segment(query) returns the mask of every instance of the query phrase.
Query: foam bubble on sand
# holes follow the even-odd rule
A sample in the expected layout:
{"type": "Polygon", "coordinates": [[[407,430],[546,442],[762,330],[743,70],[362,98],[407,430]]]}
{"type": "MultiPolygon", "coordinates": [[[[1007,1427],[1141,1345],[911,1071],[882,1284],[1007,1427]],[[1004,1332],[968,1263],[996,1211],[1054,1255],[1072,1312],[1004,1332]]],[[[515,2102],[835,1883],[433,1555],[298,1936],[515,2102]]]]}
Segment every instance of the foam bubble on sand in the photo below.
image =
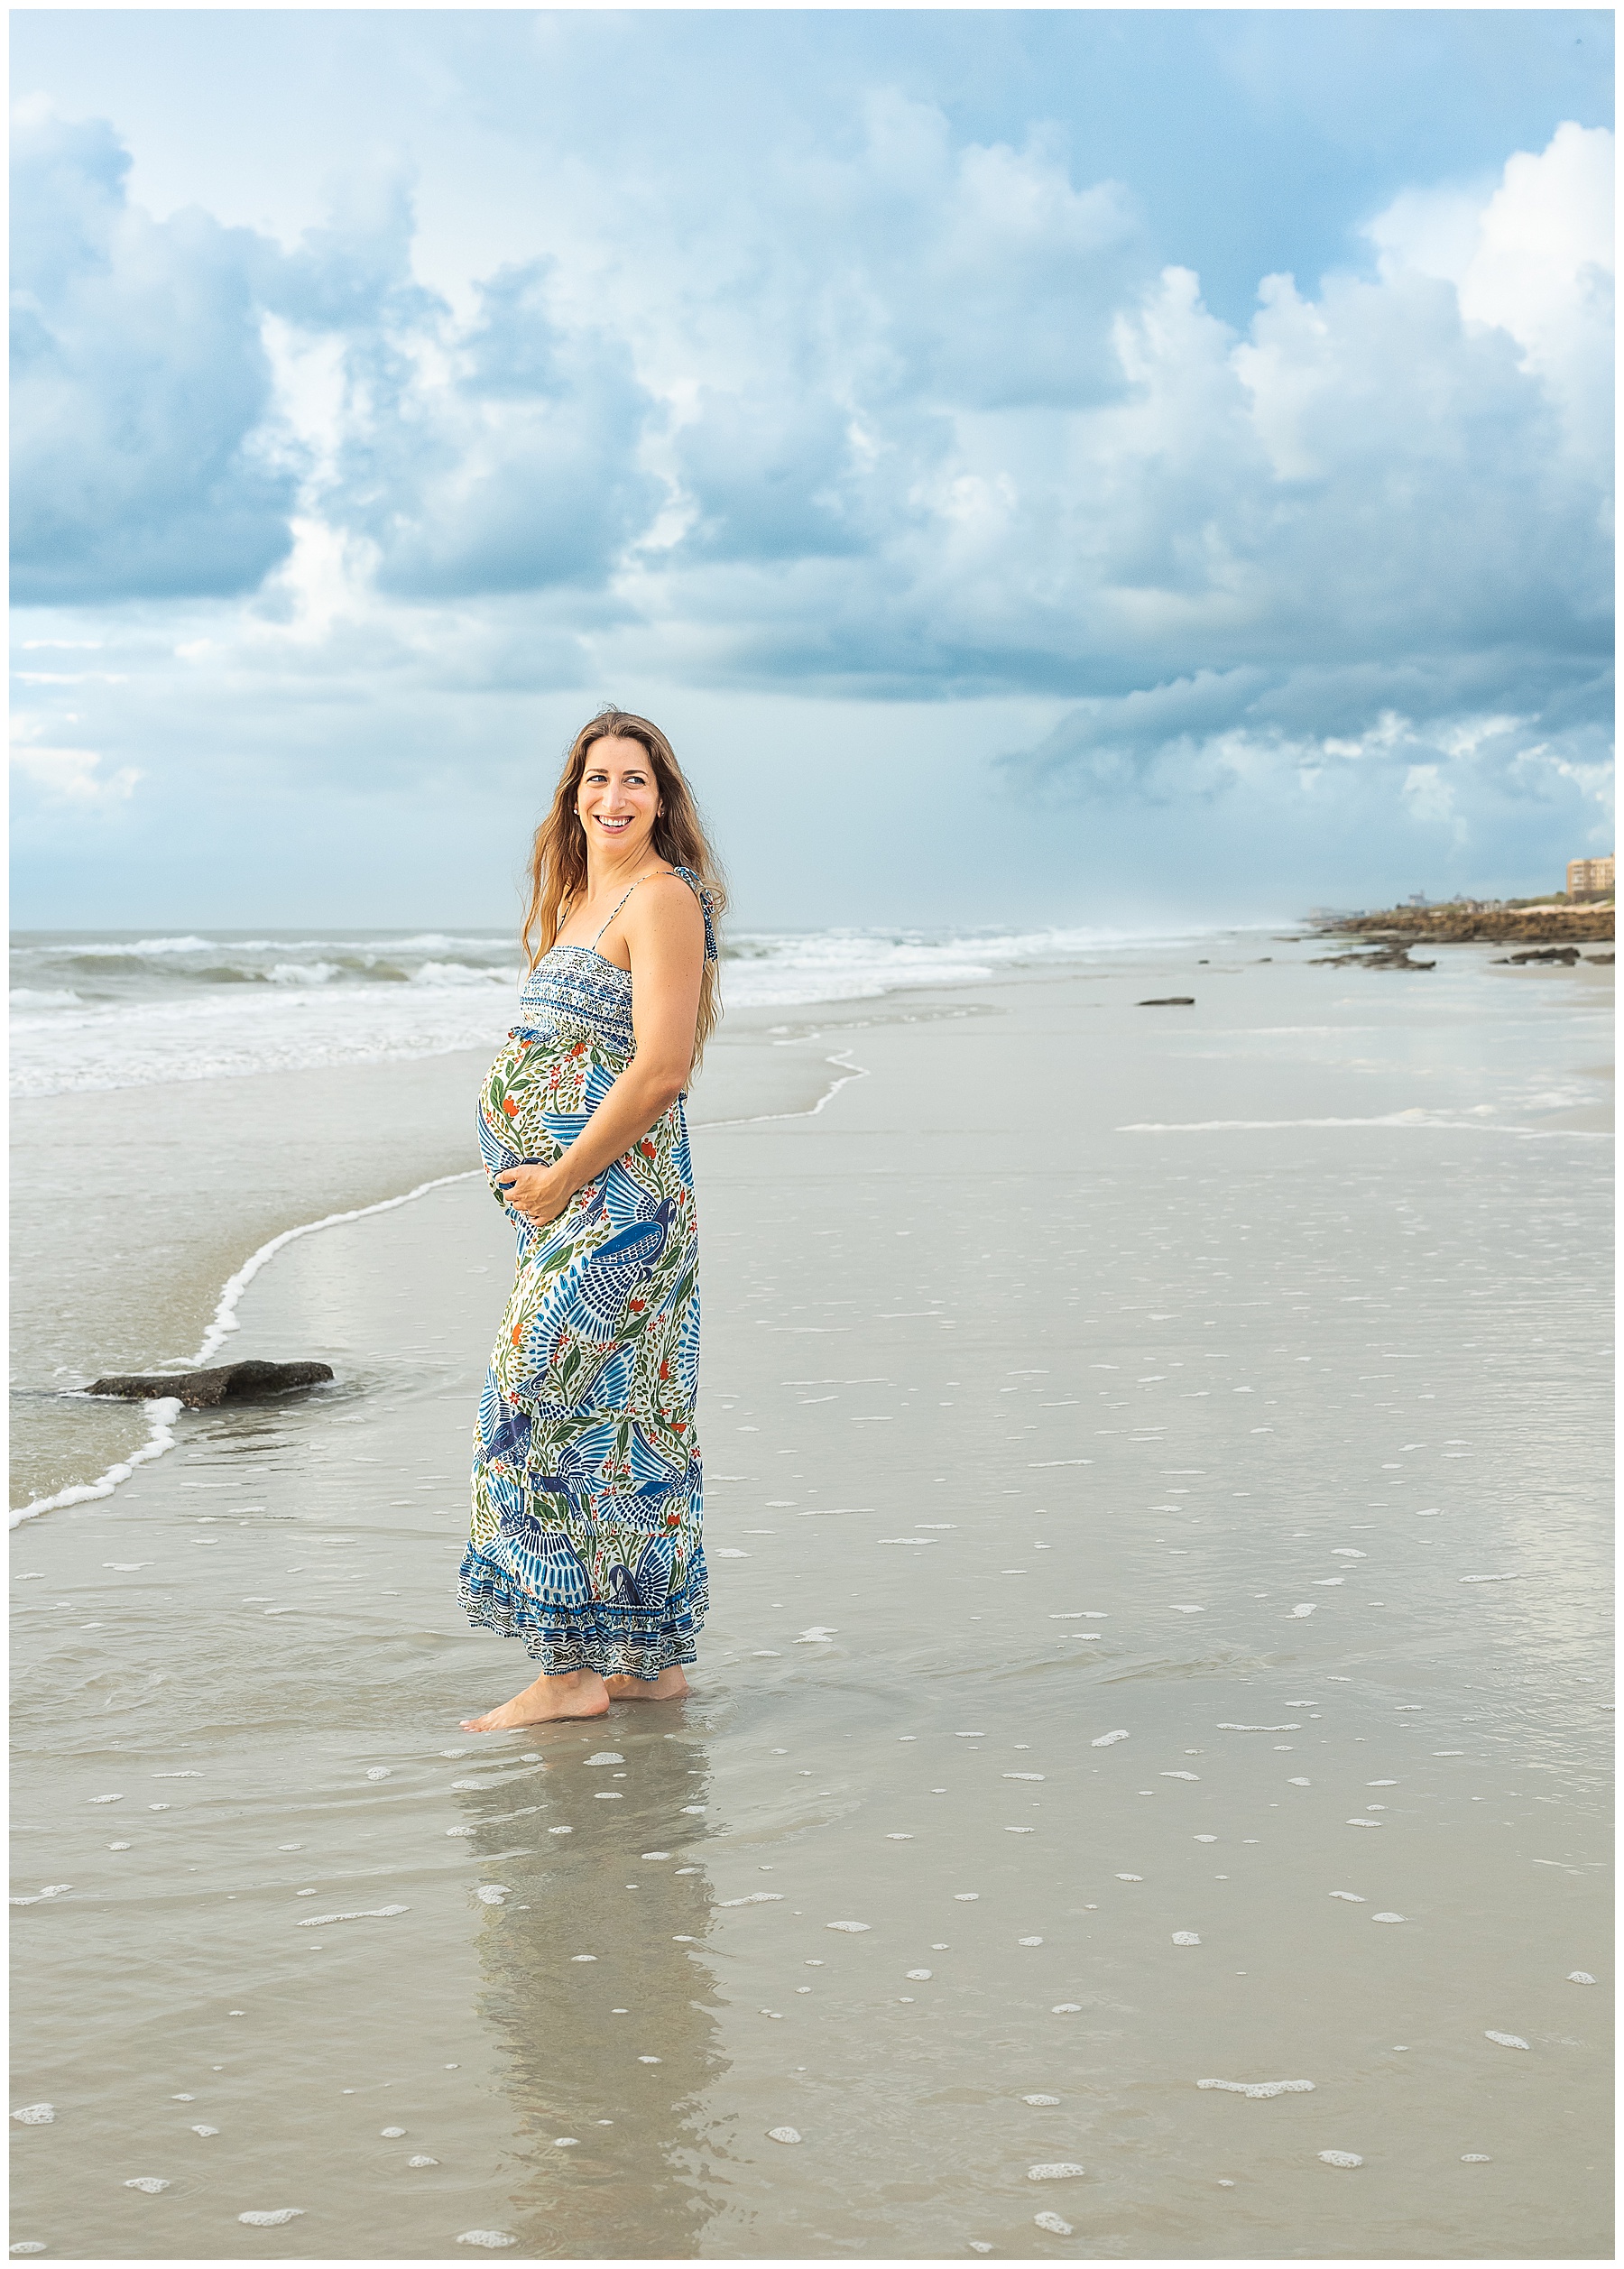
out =
{"type": "Polygon", "coordinates": [[[410,1911],[406,1905],[397,1904],[382,1906],[378,1909],[346,1911],[318,1917],[301,1918],[296,1927],[317,1927],[360,1919],[392,1917],[410,1911]]]}
{"type": "Polygon", "coordinates": [[[1045,2163],[1029,2167],[1027,2180],[1037,2181],[1068,2179],[1082,2176],[1085,2171],[1081,2165],[1075,2163],[1045,2163]]]}
{"type": "Polygon", "coordinates": [[[456,2242],[460,2245],[470,2245],[491,2248],[500,2248],[516,2244],[519,2240],[512,2234],[497,2230],[474,2230],[457,2235],[456,2242]]]}
{"type": "Polygon", "coordinates": [[[397,2126],[390,2126],[380,2131],[380,2135],[385,2139],[397,2139],[404,2136],[407,2131],[403,2128],[397,2126]]]}
{"type": "Polygon", "coordinates": [[[984,2241],[966,2240],[970,2251],[979,2255],[984,2255],[992,2252],[992,2245],[984,2241]]]}
{"type": "Polygon", "coordinates": [[[190,2131],[200,2137],[206,2138],[217,2135],[220,2132],[217,2127],[207,2125],[194,2125],[190,2131]]]}
{"type": "Polygon", "coordinates": [[[1127,1882],[1141,1882],[1144,1878],[1140,1875],[1118,1872],[1116,1879],[1127,1882]]]}
{"type": "Polygon", "coordinates": [[[1384,1823],[1369,1819],[1356,1816],[1350,1816],[1345,1823],[1364,1829],[1380,1829],[1384,1823]]]}
{"type": "MultiPolygon", "coordinates": [[[[547,1832],[555,1835],[567,1835],[574,1832],[571,1826],[556,1826],[549,1829],[547,1832]]],[[[462,1834],[473,1834],[474,1830],[463,1830],[448,1832],[462,1834]]]]}
{"type": "Polygon", "coordinates": [[[375,1766],[367,1770],[365,1776],[368,1781],[379,1781],[392,1776],[392,1767],[375,1766]]]}
{"type": "Polygon", "coordinates": [[[1188,1782],[1196,1782],[1200,1777],[1194,1773],[1186,1770],[1168,1769],[1162,1772],[1160,1776],[1176,1778],[1188,1782]]]}
{"type": "Polygon", "coordinates": [[[1198,1946],[1202,1942],[1198,1934],[1191,1932],[1176,1932],[1171,1934],[1171,1943],[1181,1946],[1198,1946]]]}
{"type": "Polygon", "coordinates": [[[964,1892],[953,1895],[956,1902],[964,1903],[971,1903],[978,1901],[980,1895],[973,1892],[964,1892]]]}
{"type": "Polygon", "coordinates": [[[983,1731],[971,1729],[958,1731],[954,1738],[980,1739],[987,1738],[983,1731]]]}
{"type": "Polygon", "coordinates": [[[1082,2005],[1068,2003],[1051,2006],[1051,2014],[1062,2015],[1081,2014],[1082,2005]]]}
{"type": "Polygon", "coordinates": [[[1492,2163],[1490,2154],[1462,2154],[1462,2163],[1492,2163]]]}
{"type": "Polygon", "coordinates": [[[621,1753],[599,1751],[584,1760],[587,1766],[623,1765],[626,1761],[621,1753]]]}
{"type": "Polygon", "coordinates": [[[1367,1554],[1356,1548],[1343,1547],[1333,1548],[1333,1556],[1344,1556],[1361,1559],[1367,1557],[1367,1554]]]}
{"type": "Polygon", "coordinates": [[[1277,1724],[1250,1724],[1228,1721],[1218,1721],[1217,1729],[1250,1731],[1262,1730],[1275,1731],[1301,1729],[1300,1721],[1296,1721],[1277,1724]]]}
{"type": "Polygon", "coordinates": [[[574,2147],[578,2147],[579,2139],[567,2136],[555,2137],[555,2147],[566,2148],[574,2147]]]}
{"type": "Polygon", "coordinates": [[[643,1860],[658,1860],[668,1859],[671,1855],[666,1851],[643,1851],[640,1856],[643,1860]]]}
{"type": "Polygon", "coordinates": [[[419,2154],[409,2157],[406,2163],[409,2168],[416,2168],[438,2165],[439,2162],[432,2156],[419,2154]]]}
{"type": "Polygon", "coordinates": [[[1044,1942],[1042,1937],[1021,1937],[1016,1942],[1020,1945],[1025,1947],[1041,1946],[1044,1942]]]}
{"type": "Polygon", "coordinates": [[[50,2124],[55,2122],[56,2113],[55,2107],[49,2103],[38,2103],[12,2111],[10,2116],[13,2120],[23,2125],[50,2124]]]}
{"type": "Polygon", "coordinates": [[[595,1962],[598,1958],[589,1954],[580,1954],[570,1958],[573,1962],[595,1962]]]}
{"type": "Polygon", "coordinates": [[[1250,2083],[1214,2079],[1201,2079],[1195,2084],[1199,2089],[1237,2093],[1254,2099],[1270,2099],[1285,2093],[1315,2092],[1315,2083],[1307,2080],[1278,2080],[1267,2082],[1250,2083]]]}
{"type": "Polygon", "coordinates": [[[471,1825],[448,1829],[443,1832],[449,1838],[463,1838],[471,1837],[478,1831],[471,1825]]]}
{"type": "Polygon", "coordinates": [[[1290,1776],[1287,1785],[1302,1787],[1306,1787],[1312,1785],[1310,1779],[1303,1776],[1290,1776]]]}
{"type": "Polygon", "coordinates": [[[1374,1923],[1391,1924],[1405,1923],[1408,1918],[1403,1914],[1392,1912],[1377,1912],[1370,1918],[1374,1923]]]}
{"type": "Polygon", "coordinates": [[[125,2179],[124,2187],[132,2188],[147,2194],[155,2195],[171,2186],[167,2179],[152,2176],[125,2179]]]}
{"type": "Polygon", "coordinates": [[[1519,1580],[1523,1572],[1512,1572],[1506,1573],[1462,1576],[1457,1580],[1463,1583],[1481,1583],[1519,1580]]]}
{"type": "Polygon", "coordinates": [[[1172,1605],[1171,1610],[1186,1614],[1203,1612],[1206,1611],[1204,1607],[1197,1605],[1172,1605]]]}
{"type": "Polygon", "coordinates": [[[449,1759],[460,1759],[469,1753],[465,1749],[449,1749],[440,1752],[441,1757],[449,1759]]]}
{"type": "Polygon", "coordinates": [[[103,1804],[123,1801],[122,1793],[111,1793],[93,1797],[86,1801],[97,1804],[103,1804]]]}
{"type": "Polygon", "coordinates": [[[9,2246],[9,2253],[13,2255],[31,2255],[47,2251],[47,2244],[43,2241],[15,2241],[9,2246]]]}
{"type": "Polygon", "coordinates": [[[637,2061],[641,2063],[647,2065],[659,2065],[663,2060],[656,2055],[640,2055],[637,2061]]]}
{"type": "Polygon", "coordinates": [[[1592,1974],[1579,1970],[1567,1974],[1567,1980],[1583,1985],[1594,1985],[1598,1981],[1592,1974]]]}
{"type": "Polygon", "coordinates": [[[1059,2236],[1067,2237],[1073,2234],[1073,2226],[1053,2212],[1042,2212],[1034,2217],[1035,2226],[1059,2236]]]}
{"type": "Polygon", "coordinates": [[[1021,2099],[1029,2106],[1039,2107],[1057,2107],[1061,2100],[1057,2096],[1038,2093],[1026,2095],[1021,2099]]]}
{"type": "Polygon", "coordinates": [[[1328,1895],[1332,1897],[1353,1903],[1367,1904],[1364,1895],[1343,1891],[1333,1891],[1328,1895]]]}
{"type": "Polygon", "coordinates": [[[120,1851],[131,1849],[132,1846],[129,1841],[115,1841],[108,1844],[106,1848],[111,1851],[120,1851]]]}
{"type": "MultiPolygon", "coordinates": [[[[753,1904],[772,1903],[781,1903],[785,1895],[757,1891],[734,1899],[719,1902],[721,1907],[739,1907],[753,1904]]],[[[828,1927],[865,1927],[861,1925],[831,1925],[828,1927]]]]}
{"type": "Polygon", "coordinates": [[[923,1981],[929,1980],[934,1974],[928,1969],[918,1969],[909,1970],[905,1974],[908,1979],[914,1981],[923,1981]]]}
{"type": "Polygon", "coordinates": [[[1315,1611],[1315,1603],[1297,1603],[1291,1609],[1291,1617],[1299,1619],[1310,1616],[1315,1611]]]}
{"type": "Polygon", "coordinates": [[[784,2126],[767,2130],[768,2138],[782,2144],[798,2144],[802,2140],[800,2134],[791,2126],[784,2126]]]}
{"type": "Polygon", "coordinates": [[[483,1905],[499,1906],[504,1904],[508,1895],[507,1887],[491,1885],[482,1885],[475,1887],[475,1895],[483,1905]]]}
{"type": "Polygon", "coordinates": [[[1117,1729],[1093,1739],[1091,1745],[1096,1747],[1103,1747],[1112,1745],[1122,1739],[1130,1738],[1127,1729],[1117,1729]]]}
{"type": "Polygon", "coordinates": [[[1530,2044],[1519,2036],[1499,2031],[1486,2030],[1484,2036],[1496,2043],[1514,2049],[1527,2051],[1530,2044]]]}
{"type": "Polygon", "coordinates": [[[915,1840],[911,1831],[887,1831],[885,1840],[915,1840]]]}
{"type": "Polygon", "coordinates": [[[1195,1836],[1193,1840],[1209,1843],[1213,1842],[1218,1840],[1215,1834],[1202,1833],[1195,1836]]]}
{"type": "Polygon", "coordinates": [[[831,1922],[825,1926],[831,1930],[850,1933],[857,1933],[869,1932],[871,1926],[861,1922],[847,1920],[831,1922]]]}
{"type": "Polygon", "coordinates": [[[1038,1773],[1021,1772],[1005,1772],[1001,1777],[1030,1782],[1040,1782],[1046,1780],[1046,1776],[1038,1773]]]}
{"type": "Polygon", "coordinates": [[[1365,2163],[1360,2154],[1336,2150],[1323,2150],[1316,2156],[1326,2164],[1340,2168],[1355,2168],[1361,2166],[1365,2163]]]}

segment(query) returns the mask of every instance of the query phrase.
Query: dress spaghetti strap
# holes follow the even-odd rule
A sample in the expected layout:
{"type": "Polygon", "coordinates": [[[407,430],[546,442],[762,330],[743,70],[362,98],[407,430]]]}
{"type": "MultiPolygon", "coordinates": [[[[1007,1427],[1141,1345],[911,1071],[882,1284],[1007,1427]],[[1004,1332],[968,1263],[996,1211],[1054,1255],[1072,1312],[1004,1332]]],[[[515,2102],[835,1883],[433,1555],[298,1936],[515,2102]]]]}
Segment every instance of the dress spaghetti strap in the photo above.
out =
{"type": "Polygon", "coordinates": [[[601,927],[594,941],[595,952],[603,936],[621,911],[638,884],[635,881],[623,897],[601,927]]]}

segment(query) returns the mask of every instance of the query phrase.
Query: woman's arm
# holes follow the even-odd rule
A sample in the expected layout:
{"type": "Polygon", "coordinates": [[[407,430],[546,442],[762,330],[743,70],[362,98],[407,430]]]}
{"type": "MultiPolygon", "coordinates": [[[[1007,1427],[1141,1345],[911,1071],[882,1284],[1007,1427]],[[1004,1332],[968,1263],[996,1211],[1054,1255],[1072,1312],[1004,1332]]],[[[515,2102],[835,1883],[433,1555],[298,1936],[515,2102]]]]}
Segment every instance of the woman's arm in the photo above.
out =
{"type": "Polygon", "coordinates": [[[704,966],[705,935],[702,912],[690,887],[678,877],[651,877],[632,894],[622,924],[631,955],[635,1055],[588,1118],[581,1132],[552,1167],[519,1167],[495,1177],[517,1210],[537,1226],[545,1226],[562,1213],[573,1195],[646,1133],[687,1084],[704,966]]]}

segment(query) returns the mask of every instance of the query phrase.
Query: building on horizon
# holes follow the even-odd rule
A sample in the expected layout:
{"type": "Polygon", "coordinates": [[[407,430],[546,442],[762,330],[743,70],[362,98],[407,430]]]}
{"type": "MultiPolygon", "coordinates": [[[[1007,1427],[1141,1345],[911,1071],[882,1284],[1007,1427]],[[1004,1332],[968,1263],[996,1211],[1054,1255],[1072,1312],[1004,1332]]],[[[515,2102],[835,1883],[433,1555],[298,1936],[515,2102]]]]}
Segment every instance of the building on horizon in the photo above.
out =
{"type": "Polygon", "coordinates": [[[1615,888],[1615,862],[1613,856],[1603,858],[1573,860],[1568,862],[1566,890],[1569,897],[1601,894],[1611,895],[1615,888]]]}

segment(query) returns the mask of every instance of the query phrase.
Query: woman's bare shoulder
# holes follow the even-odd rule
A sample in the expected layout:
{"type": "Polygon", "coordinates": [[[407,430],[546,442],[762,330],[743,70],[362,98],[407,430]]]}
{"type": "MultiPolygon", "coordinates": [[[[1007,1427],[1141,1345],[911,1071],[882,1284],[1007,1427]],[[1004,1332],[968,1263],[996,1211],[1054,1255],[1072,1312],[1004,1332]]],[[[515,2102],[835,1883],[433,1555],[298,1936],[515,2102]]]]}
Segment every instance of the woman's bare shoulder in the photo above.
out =
{"type": "Polygon", "coordinates": [[[674,870],[646,877],[626,905],[627,934],[678,938],[703,934],[703,912],[691,885],[674,870]]]}

